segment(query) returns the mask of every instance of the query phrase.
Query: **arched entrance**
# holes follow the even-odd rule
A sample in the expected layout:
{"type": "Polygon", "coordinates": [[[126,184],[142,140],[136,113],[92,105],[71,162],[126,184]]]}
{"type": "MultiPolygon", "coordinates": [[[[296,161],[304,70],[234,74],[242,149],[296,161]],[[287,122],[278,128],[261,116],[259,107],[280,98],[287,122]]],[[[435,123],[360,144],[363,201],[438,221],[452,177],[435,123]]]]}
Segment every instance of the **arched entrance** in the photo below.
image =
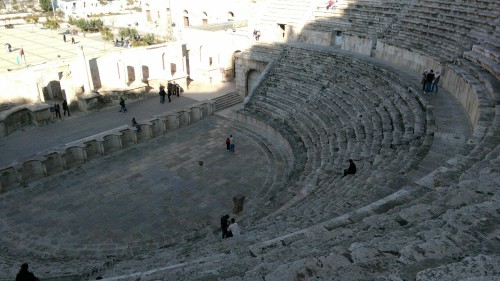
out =
{"type": "Polygon", "coordinates": [[[232,66],[231,75],[231,80],[233,80],[236,76],[236,55],[242,51],[238,50],[234,52],[231,59],[231,68],[232,66]]]}
{"type": "Polygon", "coordinates": [[[257,86],[257,82],[260,76],[261,72],[254,69],[253,69],[249,71],[247,75],[247,88],[246,95],[247,95],[257,86]]]}

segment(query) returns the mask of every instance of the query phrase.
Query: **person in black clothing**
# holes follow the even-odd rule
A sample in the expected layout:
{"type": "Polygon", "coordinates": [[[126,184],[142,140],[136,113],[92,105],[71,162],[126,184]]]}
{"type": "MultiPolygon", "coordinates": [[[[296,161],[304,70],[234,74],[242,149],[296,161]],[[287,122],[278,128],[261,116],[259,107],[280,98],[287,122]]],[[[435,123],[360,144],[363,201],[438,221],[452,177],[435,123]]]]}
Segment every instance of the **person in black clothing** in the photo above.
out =
{"type": "Polygon", "coordinates": [[[344,177],[349,174],[355,174],[356,172],[356,166],[351,158],[350,160],[349,158],[348,162],[350,163],[348,169],[345,169],[343,174],[343,178],[344,177]]]}
{"type": "Polygon", "coordinates": [[[174,89],[173,90],[174,86],[169,80],[167,87],[167,92],[168,102],[171,102],[171,98],[170,98],[173,93],[174,89]]]}
{"type": "Polygon", "coordinates": [[[229,224],[229,220],[230,216],[228,215],[226,215],[221,217],[221,223],[222,235],[222,239],[227,238],[227,229],[229,224]]]}
{"type": "Polygon", "coordinates": [[[28,271],[28,265],[27,263],[23,263],[19,272],[16,276],[16,281],[38,281],[39,279],[35,277],[35,275],[31,272],[28,271]]]}
{"type": "Polygon", "coordinates": [[[162,103],[163,104],[165,100],[166,93],[164,89],[164,88],[163,84],[161,87],[160,85],[160,92],[159,90],[160,99],[160,103],[162,103]]]}
{"type": "Polygon", "coordinates": [[[121,97],[120,96],[120,101],[119,103],[121,107],[119,112],[123,112],[123,113],[127,112],[127,109],[125,105],[125,100],[121,97]]]}
{"type": "Polygon", "coordinates": [[[432,83],[434,79],[435,75],[434,76],[433,70],[430,70],[426,77],[426,84],[425,91],[426,93],[430,93],[432,88],[432,83]]]}
{"type": "Polygon", "coordinates": [[[63,100],[62,106],[63,108],[63,115],[66,116],[66,111],[68,114],[68,116],[71,116],[69,110],[68,104],[66,100],[63,100]]]}
{"type": "Polygon", "coordinates": [[[60,117],[58,118],[63,119],[61,118],[60,109],[60,105],[57,103],[55,103],[54,107],[54,111],[56,115],[56,117],[60,117]]]}

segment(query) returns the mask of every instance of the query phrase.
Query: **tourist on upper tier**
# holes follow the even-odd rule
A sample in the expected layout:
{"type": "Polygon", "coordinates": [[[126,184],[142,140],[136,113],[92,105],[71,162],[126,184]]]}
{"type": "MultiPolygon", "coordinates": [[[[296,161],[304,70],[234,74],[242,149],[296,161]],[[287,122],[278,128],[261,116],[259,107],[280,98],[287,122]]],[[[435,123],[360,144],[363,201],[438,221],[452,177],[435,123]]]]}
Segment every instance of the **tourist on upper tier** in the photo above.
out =
{"type": "Polygon", "coordinates": [[[16,276],[16,281],[39,281],[39,280],[33,273],[28,271],[28,265],[27,263],[23,263],[19,272],[16,276]]]}
{"type": "Polygon", "coordinates": [[[227,237],[239,236],[241,233],[241,231],[238,225],[235,221],[235,218],[232,218],[231,221],[231,223],[227,229],[229,235],[229,231],[231,234],[232,235],[227,237]]]}
{"type": "Polygon", "coordinates": [[[343,174],[343,178],[344,177],[349,174],[355,174],[356,172],[356,166],[351,158],[350,160],[349,158],[348,162],[350,163],[348,169],[345,169],[343,174]]]}
{"type": "Polygon", "coordinates": [[[434,90],[435,87],[436,90],[436,94],[438,91],[438,83],[440,79],[440,71],[436,71],[436,74],[432,83],[431,92],[435,91],[434,90]]]}
{"type": "Polygon", "coordinates": [[[328,5],[326,7],[327,10],[329,10],[331,7],[336,8],[334,7],[335,3],[333,0],[331,0],[328,2],[328,5]]]}
{"type": "Polygon", "coordinates": [[[221,217],[221,221],[222,239],[229,237],[227,235],[228,231],[227,231],[229,224],[229,220],[230,216],[228,215],[226,215],[221,217]]]}
{"type": "Polygon", "coordinates": [[[422,86],[422,90],[425,94],[425,90],[427,75],[428,71],[427,70],[423,70],[425,71],[423,72],[421,82],[422,86]]]}
{"type": "Polygon", "coordinates": [[[431,69],[429,73],[427,73],[426,80],[426,87],[425,91],[426,93],[430,93],[431,91],[432,83],[434,79],[435,76],[432,69],[431,69]]]}

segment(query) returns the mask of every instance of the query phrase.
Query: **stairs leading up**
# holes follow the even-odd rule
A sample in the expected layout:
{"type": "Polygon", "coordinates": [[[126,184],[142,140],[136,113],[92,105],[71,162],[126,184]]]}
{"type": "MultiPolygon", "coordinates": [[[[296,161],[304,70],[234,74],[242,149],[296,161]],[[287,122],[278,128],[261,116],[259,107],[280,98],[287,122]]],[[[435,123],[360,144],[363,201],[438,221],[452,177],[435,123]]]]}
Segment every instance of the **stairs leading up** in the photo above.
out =
{"type": "Polygon", "coordinates": [[[243,101],[242,97],[235,92],[233,92],[213,99],[213,100],[215,104],[215,111],[217,111],[230,107],[243,101]]]}

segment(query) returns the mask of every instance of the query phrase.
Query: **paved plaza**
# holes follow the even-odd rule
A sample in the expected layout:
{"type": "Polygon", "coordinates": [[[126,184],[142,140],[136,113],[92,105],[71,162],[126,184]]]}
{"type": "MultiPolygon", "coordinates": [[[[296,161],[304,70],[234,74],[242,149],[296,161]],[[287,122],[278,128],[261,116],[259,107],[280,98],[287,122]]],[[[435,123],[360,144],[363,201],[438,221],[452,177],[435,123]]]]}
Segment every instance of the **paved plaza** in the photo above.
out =
{"type": "Polygon", "coordinates": [[[114,47],[112,42],[105,42],[101,37],[101,33],[86,34],[80,33],[77,35],[66,34],[66,42],[63,41],[63,33],[68,29],[64,23],[58,30],[51,30],[44,27],[40,24],[34,25],[30,23],[25,25],[15,25],[13,29],[0,28],[0,43],[4,49],[0,53],[0,71],[13,70],[43,64],[52,61],[60,60],[69,62],[75,59],[78,53],[77,48],[82,47],[87,58],[92,58],[100,56],[109,52],[118,52],[126,49],[119,47],[114,47]],[[26,61],[23,60],[21,64],[16,63],[19,55],[21,48],[23,48],[26,61]],[[5,47],[6,42],[12,46],[12,52],[6,52],[5,47]],[[70,43],[73,36],[75,40],[75,44],[70,43]]]}

